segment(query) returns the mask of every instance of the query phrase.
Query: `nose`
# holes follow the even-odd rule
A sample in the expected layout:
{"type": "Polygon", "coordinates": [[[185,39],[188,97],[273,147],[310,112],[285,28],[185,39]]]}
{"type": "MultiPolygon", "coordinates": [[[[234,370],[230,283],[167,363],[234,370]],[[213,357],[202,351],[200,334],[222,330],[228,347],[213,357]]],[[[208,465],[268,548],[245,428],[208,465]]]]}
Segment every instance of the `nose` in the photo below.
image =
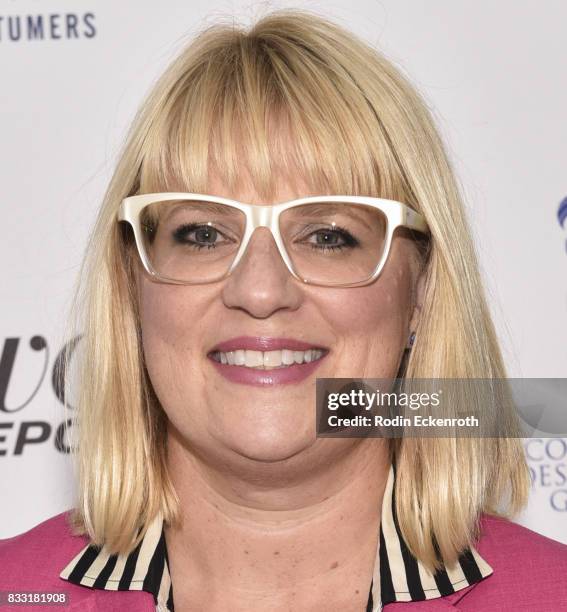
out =
{"type": "Polygon", "coordinates": [[[226,280],[222,290],[222,298],[227,308],[239,308],[256,318],[266,318],[280,310],[296,310],[300,305],[302,293],[300,282],[295,279],[289,271],[282,259],[273,237],[269,229],[265,227],[260,227],[255,230],[239,263],[226,280]]]}

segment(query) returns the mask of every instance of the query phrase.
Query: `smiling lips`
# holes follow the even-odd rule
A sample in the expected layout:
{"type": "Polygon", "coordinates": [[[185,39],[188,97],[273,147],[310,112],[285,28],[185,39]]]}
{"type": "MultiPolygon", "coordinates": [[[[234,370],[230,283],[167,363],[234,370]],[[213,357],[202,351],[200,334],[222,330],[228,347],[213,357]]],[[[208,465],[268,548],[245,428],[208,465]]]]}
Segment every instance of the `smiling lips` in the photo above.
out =
{"type": "Polygon", "coordinates": [[[287,338],[260,337],[242,336],[217,344],[208,355],[219,373],[232,382],[256,385],[267,385],[291,383],[298,382],[308,377],[318,366],[328,352],[326,348],[287,338]]]}

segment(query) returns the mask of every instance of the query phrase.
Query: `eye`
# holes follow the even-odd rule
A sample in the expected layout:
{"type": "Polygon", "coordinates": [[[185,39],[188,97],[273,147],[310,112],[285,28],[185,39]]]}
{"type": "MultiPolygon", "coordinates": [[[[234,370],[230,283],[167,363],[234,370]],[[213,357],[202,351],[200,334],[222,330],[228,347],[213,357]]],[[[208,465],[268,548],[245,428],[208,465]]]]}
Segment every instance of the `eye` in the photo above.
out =
{"type": "Polygon", "coordinates": [[[213,226],[206,224],[186,224],[177,228],[173,233],[173,238],[176,243],[192,246],[196,248],[215,248],[225,242],[223,234],[213,226]]]}
{"type": "Polygon", "coordinates": [[[340,249],[346,247],[353,248],[359,244],[357,240],[345,229],[337,227],[331,228],[322,228],[315,231],[308,235],[306,242],[316,249],[340,249]]]}

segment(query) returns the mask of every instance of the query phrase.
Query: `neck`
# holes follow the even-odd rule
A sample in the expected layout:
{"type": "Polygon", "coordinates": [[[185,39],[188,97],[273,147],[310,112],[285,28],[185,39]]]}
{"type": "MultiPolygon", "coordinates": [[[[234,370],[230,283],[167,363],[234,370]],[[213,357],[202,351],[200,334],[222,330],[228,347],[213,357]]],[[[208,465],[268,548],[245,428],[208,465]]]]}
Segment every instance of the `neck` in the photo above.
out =
{"type": "Polygon", "coordinates": [[[283,461],[265,462],[254,461],[240,456],[232,461],[212,462],[189,450],[171,430],[168,437],[168,468],[180,500],[181,520],[176,526],[166,526],[165,531],[176,606],[181,598],[189,602],[194,593],[218,593],[228,600],[256,602],[265,609],[267,597],[272,604],[279,600],[286,605],[328,596],[330,592],[345,592],[344,596],[366,602],[376,554],[382,501],[389,465],[387,441],[380,439],[318,439],[312,448],[283,461]]]}

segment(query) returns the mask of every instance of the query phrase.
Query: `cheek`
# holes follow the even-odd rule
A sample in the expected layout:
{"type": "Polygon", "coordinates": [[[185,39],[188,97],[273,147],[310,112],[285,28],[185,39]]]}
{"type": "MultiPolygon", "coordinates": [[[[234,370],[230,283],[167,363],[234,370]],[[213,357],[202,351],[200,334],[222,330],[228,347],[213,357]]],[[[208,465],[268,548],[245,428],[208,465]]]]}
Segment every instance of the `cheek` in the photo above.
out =
{"type": "Polygon", "coordinates": [[[156,283],[143,279],[139,296],[141,325],[144,342],[155,348],[159,345],[167,346],[174,351],[189,351],[196,350],[200,326],[199,322],[207,308],[206,302],[195,287],[170,285],[156,283]]]}
{"type": "Polygon", "coordinates": [[[140,316],[143,336],[149,342],[161,341],[174,346],[179,337],[182,310],[188,306],[179,299],[179,294],[171,290],[175,286],[161,285],[144,280],[140,293],[140,316]]]}
{"type": "Polygon", "coordinates": [[[200,343],[199,331],[200,309],[193,288],[153,283],[143,279],[140,292],[140,317],[144,355],[149,375],[157,395],[163,406],[169,406],[185,394],[181,386],[186,386],[188,381],[198,381],[196,365],[200,343]]]}
{"type": "Polygon", "coordinates": [[[394,376],[403,350],[405,346],[407,327],[411,313],[411,288],[409,271],[403,263],[396,264],[392,262],[392,266],[374,283],[365,287],[330,291],[326,295],[324,304],[320,303],[321,312],[325,312],[327,321],[336,334],[337,345],[340,349],[339,359],[341,363],[347,362],[356,375],[379,377],[394,376]],[[368,364],[373,364],[377,367],[370,372],[368,364]]]}
{"type": "Polygon", "coordinates": [[[409,309],[410,295],[409,285],[402,267],[390,270],[389,275],[381,277],[377,282],[365,287],[347,289],[343,292],[334,291],[329,295],[327,311],[334,321],[334,327],[343,331],[348,330],[354,333],[365,334],[372,334],[379,328],[383,330],[388,327],[399,325],[406,321],[409,309]]]}

